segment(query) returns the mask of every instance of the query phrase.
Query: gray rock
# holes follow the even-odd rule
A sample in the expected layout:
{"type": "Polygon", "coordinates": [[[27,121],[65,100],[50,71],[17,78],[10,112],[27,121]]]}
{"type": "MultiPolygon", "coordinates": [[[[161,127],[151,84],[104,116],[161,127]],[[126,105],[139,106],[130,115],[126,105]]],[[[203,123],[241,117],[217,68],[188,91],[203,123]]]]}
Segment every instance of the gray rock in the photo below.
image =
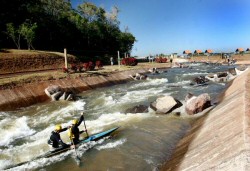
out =
{"type": "Polygon", "coordinates": [[[179,100],[172,98],[174,97],[168,96],[163,96],[165,97],[160,97],[156,99],[156,101],[150,104],[150,106],[154,111],[155,109],[156,113],[164,113],[164,114],[172,112],[174,109],[178,108],[183,105],[182,104],[179,100]]]}
{"type": "Polygon", "coordinates": [[[235,69],[236,68],[229,68],[228,72],[233,75],[235,75],[233,76],[237,75],[235,69]]]}
{"type": "Polygon", "coordinates": [[[148,106],[142,105],[138,105],[132,108],[127,109],[125,112],[126,113],[144,113],[148,112],[148,106]]]}
{"type": "Polygon", "coordinates": [[[45,92],[49,97],[54,94],[60,91],[61,91],[61,87],[56,85],[52,85],[48,86],[45,90],[45,92]]]}
{"type": "Polygon", "coordinates": [[[185,98],[185,102],[186,102],[194,96],[192,93],[188,93],[185,98]]]}
{"type": "Polygon", "coordinates": [[[61,100],[66,100],[68,95],[68,93],[64,92],[63,95],[58,99],[61,100]]]}
{"type": "Polygon", "coordinates": [[[76,100],[76,96],[73,94],[69,94],[66,100],[69,101],[75,101],[76,100]]]}
{"type": "Polygon", "coordinates": [[[63,94],[63,92],[61,91],[59,91],[51,95],[52,100],[55,101],[59,100],[59,99],[63,94]]]}

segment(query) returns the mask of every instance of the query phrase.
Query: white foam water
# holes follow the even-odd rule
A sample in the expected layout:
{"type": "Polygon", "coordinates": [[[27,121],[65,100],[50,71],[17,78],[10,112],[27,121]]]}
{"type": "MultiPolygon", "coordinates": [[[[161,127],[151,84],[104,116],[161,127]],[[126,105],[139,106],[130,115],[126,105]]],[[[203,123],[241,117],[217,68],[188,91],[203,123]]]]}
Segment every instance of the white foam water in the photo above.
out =
{"type": "Polygon", "coordinates": [[[200,73],[202,72],[194,72],[192,73],[185,73],[182,75],[186,76],[199,75],[205,75],[210,74],[206,72],[200,73]]]}
{"type": "Polygon", "coordinates": [[[97,150],[109,149],[117,147],[125,143],[127,141],[125,138],[123,139],[112,142],[102,145],[95,147],[97,150]]]}
{"type": "Polygon", "coordinates": [[[168,80],[167,78],[155,78],[157,79],[148,78],[147,81],[144,81],[140,83],[136,84],[131,87],[136,88],[141,87],[152,86],[157,85],[158,87],[159,83],[161,86],[161,84],[165,84],[169,81],[168,80]]]}
{"type": "Polygon", "coordinates": [[[189,84],[192,82],[189,80],[183,80],[185,81],[181,81],[173,83],[169,83],[166,85],[171,86],[180,86],[189,84]]]}
{"type": "Polygon", "coordinates": [[[65,105],[65,106],[60,108],[60,109],[50,112],[48,112],[48,111],[43,114],[32,119],[34,125],[41,124],[49,123],[53,124],[60,123],[64,122],[65,118],[72,117],[73,113],[74,114],[76,110],[78,113],[84,110],[85,101],[77,101],[76,102],[72,102],[68,104],[70,105],[65,105]]]}
{"type": "MultiPolygon", "coordinates": [[[[117,126],[118,126],[117,123],[119,123],[119,127],[120,126],[129,122],[136,122],[140,121],[149,117],[152,117],[153,115],[149,113],[139,113],[135,115],[136,114],[123,114],[119,112],[115,112],[117,113],[111,113],[101,114],[97,119],[93,120],[85,120],[88,130],[91,131],[91,135],[92,134],[100,132],[108,128],[110,128],[110,125],[117,126]]],[[[82,123],[79,127],[79,129],[84,129],[84,125],[82,123]]]]}
{"type": "Polygon", "coordinates": [[[35,133],[35,130],[31,129],[28,125],[28,122],[29,118],[25,116],[18,118],[9,116],[4,119],[0,121],[0,135],[1,137],[0,142],[0,146],[6,146],[10,144],[12,142],[19,138],[25,137],[31,135],[35,133]]]}

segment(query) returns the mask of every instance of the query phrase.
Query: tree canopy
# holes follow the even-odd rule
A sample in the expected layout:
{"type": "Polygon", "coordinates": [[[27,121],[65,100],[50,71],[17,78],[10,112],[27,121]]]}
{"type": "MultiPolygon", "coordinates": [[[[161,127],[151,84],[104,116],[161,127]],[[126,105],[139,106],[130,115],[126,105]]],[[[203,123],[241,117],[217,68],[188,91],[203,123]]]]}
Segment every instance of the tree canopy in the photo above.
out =
{"type": "Polygon", "coordinates": [[[0,19],[0,48],[16,48],[19,40],[19,47],[23,49],[32,47],[32,48],[41,50],[58,51],[62,51],[63,48],[67,48],[69,53],[90,56],[99,56],[116,55],[118,50],[122,53],[130,53],[132,49],[133,45],[136,40],[132,33],[127,31],[129,30],[121,31],[119,27],[118,15],[119,11],[118,7],[113,7],[110,12],[101,7],[97,7],[95,4],[88,2],[81,3],[76,9],[73,9],[70,0],[2,0],[0,10],[1,10],[0,19]],[[17,33],[20,33],[23,38],[20,42],[17,33]],[[20,28],[19,32],[15,31],[15,28],[20,28]],[[16,37],[10,37],[10,33],[16,37]],[[9,36],[5,34],[9,32],[9,36]]]}

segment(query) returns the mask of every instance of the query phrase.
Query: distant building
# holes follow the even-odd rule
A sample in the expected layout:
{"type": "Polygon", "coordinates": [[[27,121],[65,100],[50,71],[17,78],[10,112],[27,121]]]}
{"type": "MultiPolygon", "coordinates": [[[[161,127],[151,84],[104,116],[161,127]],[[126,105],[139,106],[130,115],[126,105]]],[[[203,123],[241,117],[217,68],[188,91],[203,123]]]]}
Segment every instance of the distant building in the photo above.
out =
{"type": "Polygon", "coordinates": [[[207,53],[212,53],[214,52],[210,49],[208,49],[204,52],[207,53]]]}
{"type": "Polygon", "coordinates": [[[203,54],[202,50],[195,50],[194,53],[194,55],[198,56],[202,54],[203,54]]]}
{"type": "Polygon", "coordinates": [[[194,52],[195,54],[199,54],[203,52],[200,50],[195,50],[194,52]]]}
{"type": "Polygon", "coordinates": [[[244,49],[242,48],[237,48],[235,52],[242,55],[244,54],[244,49]]]}
{"type": "Polygon", "coordinates": [[[193,53],[189,50],[185,50],[184,49],[183,54],[191,54],[193,53]]]}
{"type": "Polygon", "coordinates": [[[237,48],[235,52],[240,52],[238,53],[243,52],[244,52],[244,49],[242,48],[237,48]]]}

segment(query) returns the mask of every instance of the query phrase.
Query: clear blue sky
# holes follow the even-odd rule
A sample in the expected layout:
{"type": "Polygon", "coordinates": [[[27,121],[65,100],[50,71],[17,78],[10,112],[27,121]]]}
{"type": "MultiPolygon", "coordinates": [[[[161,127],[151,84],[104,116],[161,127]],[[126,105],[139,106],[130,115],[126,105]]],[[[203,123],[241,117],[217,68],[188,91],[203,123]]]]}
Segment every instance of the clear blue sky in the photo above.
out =
{"type": "MultiPolygon", "coordinates": [[[[112,6],[116,6],[120,9],[119,18],[121,31],[124,31],[125,27],[128,26],[130,32],[135,36],[137,41],[134,45],[132,52],[132,55],[141,56],[153,55],[161,53],[168,54],[175,52],[181,54],[185,50],[191,50],[191,52],[197,49],[204,51],[207,49],[211,49],[215,52],[232,52],[241,47],[245,49],[250,48],[250,0],[90,0],[87,2],[91,2],[98,6],[104,7],[106,11],[110,11],[112,6]]],[[[83,0],[72,0],[73,7],[83,2],[83,0]]]]}

